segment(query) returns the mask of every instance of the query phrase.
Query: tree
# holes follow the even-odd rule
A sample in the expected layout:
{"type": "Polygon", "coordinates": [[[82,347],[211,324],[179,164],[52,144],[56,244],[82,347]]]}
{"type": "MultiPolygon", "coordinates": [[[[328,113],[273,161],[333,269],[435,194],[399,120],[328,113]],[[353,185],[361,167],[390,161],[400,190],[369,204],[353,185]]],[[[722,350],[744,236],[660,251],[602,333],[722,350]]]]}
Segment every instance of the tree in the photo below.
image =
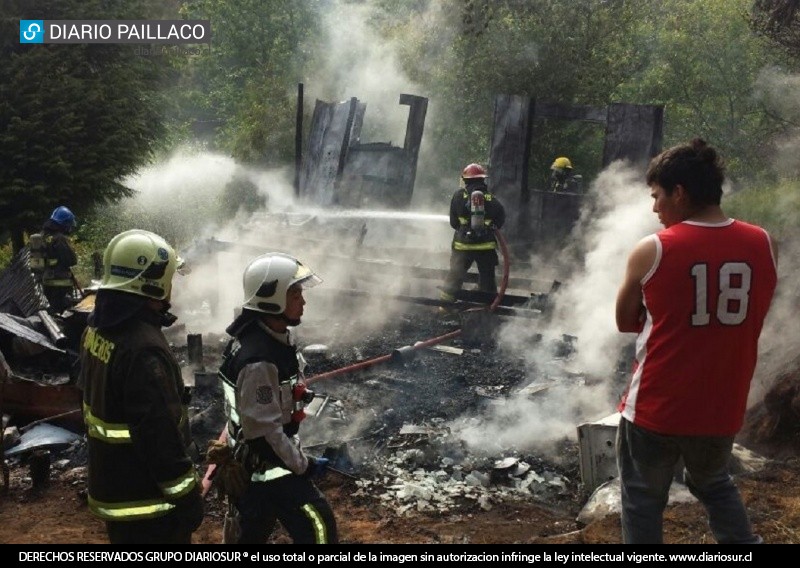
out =
{"type": "Polygon", "coordinates": [[[142,19],[159,17],[164,9],[162,3],[151,0],[111,3],[100,0],[9,0],[4,2],[0,22],[0,225],[8,229],[15,252],[24,246],[24,233],[41,226],[41,222],[58,205],[67,205],[79,216],[94,204],[114,201],[133,193],[119,181],[132,173],[152,156],[163,130],[163,118],[160,113],[159,88],[165,76],[165,63],[159,56],[137,55],[137,45],[101,44],[19,44],[19,19],[65,20],[74,19],[142,19]]]}
{"type": "Polygon", "coordinates": [[[776,44],[784,48],[795,60],[800,60],[800,0],[755,0],[750,16],[750,24],[754,31],[768,38],[776,44]]]}
{"type": "Polygon", "coordinates": [[[780,54],[767,48],[749,28],[747,13],[751,0],[699,0],[692,2],[677,0],[664,0],[659,7],[655,6],[642,22],[641,35],[651,38],[640,72],[633,74],[617,91],[622,98],[665,104],[665,145],[671,145],[700,135],[716,146],[726,158],[730,178],[734,180],[753,176],[765,171],[773,150],[770,143],[788,127],[786,121],[768,108],[763,98],[753,96],[762,70],[780,63],[780,54]]]}
{"type": "Polygon", "coordinates": [[[176,96],[188,103],[183,110],[182,119],[189,122],[200,119],[217,126],[212,147],[222,149],[242,161],[267,165],[283,164],[292,161],[294,152],[295,112],[297,85],[302,79],[314,57],[320,7],[324,3],[318,0],[240,0],[234,3],[223,0],[186,0],[182,12],[191,18],[209,19],[212,23],[213,35],[212,49],[191,61],[185,70],[182,86],[176,96]]]}

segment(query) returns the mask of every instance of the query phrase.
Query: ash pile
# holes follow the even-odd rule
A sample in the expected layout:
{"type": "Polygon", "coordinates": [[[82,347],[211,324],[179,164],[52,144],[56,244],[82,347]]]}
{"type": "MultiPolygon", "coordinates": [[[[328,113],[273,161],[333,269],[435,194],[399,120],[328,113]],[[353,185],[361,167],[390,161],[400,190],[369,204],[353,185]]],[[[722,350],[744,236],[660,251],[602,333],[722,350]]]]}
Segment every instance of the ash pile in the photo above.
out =
{"type": "MultiPolygon", "coordinates": [[[[471,435],[492,428],[518,429],[519,398],[532,405],[549,390],[585,389],[585,377],[565,372],[575,348],[575,337],[561,336],[549,342],[539,337],[540,349],[549,353],[550,368],[542,370],[537,381],[531,381],[529,364],[506,354],[492,333],[477,338],[472,334],[460,333],[464,319],[456,313],[443,317],[433,307],[406,308],[389,325],[374,329],[353,342],[354,333],[344,325],[325,326],[305,323],[297,329],[300,348],[307,363],[305,373],[316,396],[307,409],[300,436],[307,454],[331,458],[332,475],[354,482],[356,495],[381,503],[397,515],[420,511],[442,514],[492,508],[497,503],[510,500],[539,501],[548,505],[577,510],[583,494],[573,423],[567,435],[552,438],[538,451],[523,439],[518,446],[506,439],[487,439],[473,444],[471,435]],[[449,340],[422,347],[424,339],[451,336],[449,340]],[[492,425],[487,425],[487,416],[494,416],[492,425]]],[[[196,372],[192,427],[196,446],[200,448],[219,435],[225,426],[221,402],[213,371],[196,372]]],[[[224,339],[215,336],[206,340],[206,369],[213,369],[224,346],[224,339]]]]}

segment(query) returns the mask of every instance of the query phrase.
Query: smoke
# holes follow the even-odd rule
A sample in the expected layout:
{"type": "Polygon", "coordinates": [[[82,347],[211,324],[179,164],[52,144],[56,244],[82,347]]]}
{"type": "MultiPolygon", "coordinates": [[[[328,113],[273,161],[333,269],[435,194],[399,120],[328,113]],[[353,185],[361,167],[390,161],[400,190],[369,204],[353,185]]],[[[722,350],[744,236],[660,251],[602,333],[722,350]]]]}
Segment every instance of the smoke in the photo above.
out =
{"type": "MultiPolygon", "coordinates": [[[[800,332],[800,322],[795,316],[800,299],[795,283],[800,277],[800,247],[797,243],[797,224],[794,215],[799,203],[797,179],[800,174],[800,128],[793,126],[785,130],[783,134],[770,141],[775,150],[771,164],[780,181],[777,190],[768,194],[769,203],[763,204],[762,214],[778,247],[778,286],[761,335],[759,357],[749,396],[749,405],[761,400],[777,379],[787,372],[796,373],[798,362],[796,345],[800,332]]],[[[772,115],[782,118],[789,124],[796,125],[800,123],[800,98],[797,94],[800,83],[800,77],[770,66],[760,72],[754,87],[754,97],[767,107],[772,115]]]]}
{"type": "MultiPolygon", "coordinates": [[[[800,99],[796,95],[800,86],[800,76],[788,74],[778,69],[770,67],[762,70],[755,83],[755,98],[770,109],[773,114],[793,124],[800,122],[800,99]]],[[[794,127],[775,141],[776,152],[772,165],[778,175],[785,177],[796,177],[800,171],[800,129],[794,127]]]]}
{"type": "Polygon", "coordinates": [[[616,330],[614,310],[617,289],[624,274],[627,256],[638,240],[659,228],[656,217],[651,211],[651,200],[640,171],[623,162],[615,162],[602,172],[588,191],[597,199],[584,210],[571,238],[583,252],[583,263],[571,268],[569,279],[557,294],[555,311],[551,320],[542,321],[513,318],[501,328],[498,341],[507,356],[524,361],[528,370],[528,382],[503,405],[479,417],[466,417],[454,422],[453,428],[469,446],[476,448],[497,447],[547,450],[563,438],[575,438],[577,424],[594,421],[613,413],[620,389],[616,369],[622,348],[633,340],[633,334],[621,334],[616,330]],[[573,345],[575,350],[565,356],[562,350],[573,345]]]}
{"type": "MultiPolygon", "coordinates": [[[[225,194],[225,188],[235,176],[255,185],[267,206],[253,212],[234,208],[225,220],[210,210],[202,211],[188,241],[193,245],[185,252],[190,261],[192,272],[176,281],[174,304],[183,321],[195,332],[218,332],[226,327],[242,299],[241,276],[247,263],[261,253],[276,251],[294,255],[315,270],[324,281],[322,286],[306,292],[306,314],[297,333],[301,338],[305,330],[338,322],[338,336],[354,341],[387,323],[406,307],[402,304],[385,301],[386,294],[438,297],[437,282],[420,279],[396,267],[405,264],[436,269],[447,265],[452,234],[445,211],[411,212],[327,210],[296,200],[293,189],[293,172],[250,170],[218,156],[196,158],[183,170],[172,160],[160,166],[169,170],[152,183],[159,191],[141,193],[136,200],[145,200],[150,193],[158,194],[158,203],[149,209],[172,205],[168,218],[178,219],[182,210],[210,202],[231,210],[231,196],[225,194]],[[342,299],[327,291],[344,288],[359,288],[365,295],[342,299]],[[350,261],[357,256],[375,261],[354,266],[350,261]],[[204,188],[196,188],[194,180],[207,182],[204,188]]],[[[354,96],[367,105],[360,142],[385,141],[403,147],[409,109],[398,104],[400,93],[420,94],[421,88],[404,73],[398,55],[400,46],[377,34],[371,22],[379,13],[367,3],[352,3],[343,0],[327,4],[323,17],[325,36],[324,59],[317,74],[308,78],[306,93],[326,101],[346,100],[354,96]]],[[[418,171],[423,171],[425,157],[432,154],[423,135],[418,171]]],[[[427,202],[419,197],[426,192],[418,187],[414,193],[415,201],[427,202]]],[[[430,106],[426,122],[431,120],[430,106]]]]}
{"type": "Polygon", "coordinates": [[[398,47],[392,42],[378,35],[370,21],[375,14],[374,8],[368,4],[341,1],[332,2],[323,19],[323,27],[327,35],[323,52],[325,56],[318,74],[310,79],[309,92],[324,100],[346,100],[354,96],[367,103],[362,142],[390,141],[395,145],[402,146],[405,134],[407,115],[405,108],[398,105],[399,95],[403,93],[419,94],[422,89],[407,77],[398,58],[398,47]]]}
{"type": "Polygon", "coordinates": [[[295,256],[318,273],[324,284],[306,292],[306,314],[297,335],[318,326],[329,326],[331,335],[353,341],[383,326],[408,305],[386,301],[386,295],[397,294],[425,297],[438,297],[437,281],[415,277],[401,266],[440,268],[447,265],[451,233],[447,215],[430,213],[325,209],[295,199],[291,169],[263,170],[244,166],[223,155],[182,150],[124,180],[136,193],[135,197],[121,202],[114,210],[119,226],[150,230],[165,237],[186,261],[186,273],[175,276],[172,301],[173,310],[190,333],[222,334],[243,301],[242,276],[245,268],[255,257],[268,252],[284,252],[295,256]],[[230,188],[243,184],[251,185],[260,200],[258,209],[249,212],[230,188]],[[358,289],[365,295],[341,298],[333,293],[338,289],[358,289]],[[356,257],[368,259],[354,265],[356,257]]]}

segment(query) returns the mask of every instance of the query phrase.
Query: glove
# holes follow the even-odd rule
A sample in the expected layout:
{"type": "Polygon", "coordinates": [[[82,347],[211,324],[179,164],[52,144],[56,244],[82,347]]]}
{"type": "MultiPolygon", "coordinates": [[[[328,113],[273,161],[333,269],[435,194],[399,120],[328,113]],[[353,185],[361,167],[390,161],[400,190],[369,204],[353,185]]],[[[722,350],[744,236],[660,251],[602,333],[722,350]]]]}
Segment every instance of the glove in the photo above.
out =
{"type": "Polygon", "coordinates": [[[207,464],[217,464],[212,477],[212,483],[220,493],[227,495],[232,502],[238,501],[244,493],[249,483],[249,476],[245,467],[234,458],[232,450],[226,443],[213,440],[209,442],[206,458],[207,464]]]}
{"type": "Polygon", "coordinates": [[[305,473],[306,477],[314,478],[322,476],[326,471],[329,463],[329,459],[322,457],[318,458],[308,457],[308,466],[305,473]]]}

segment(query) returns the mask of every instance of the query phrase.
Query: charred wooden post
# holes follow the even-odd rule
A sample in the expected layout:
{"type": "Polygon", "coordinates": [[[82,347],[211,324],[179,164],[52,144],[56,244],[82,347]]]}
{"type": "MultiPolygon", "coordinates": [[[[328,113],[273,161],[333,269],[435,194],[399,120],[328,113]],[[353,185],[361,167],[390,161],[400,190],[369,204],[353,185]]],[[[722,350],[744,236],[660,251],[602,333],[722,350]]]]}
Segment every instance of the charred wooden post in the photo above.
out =
{"type": "Polygon", "coordinates": [[[366,107],[354,97],[347,102],[333,103],[316,102],[299,181],[299,195],[319,205],[337,205],[347,207],[378,207],[407,208],[412,198],[427,107],[427,98],[401,93],[399,103],[410,107],[404,144],[402,148],[384,142],[362,143],[360,138],[366,107]]]}
{"type": "Polygon", "coordinates": [[[294,187],[295,197],[300,197],[300,177],[302,165],[302,139],[303,117],[303,83],[298,83],[296,118],[295,149],[295,170],[294,187]]]}
{"type": "Polygon", "coordinates": [[[489,188],[505,206],[507,218],[503,230],[511,241],[516,241],[530,224],[528,217],[528,166],[531,144],[531,123],[533,116],[533,103],[529,97],[513,95],[499,95],[495,98],[492,136],[490,146],[489,188]]]}
{"type": "Polygon", "coordinates": [[[187,338],[188,360],[191,366],[195,369],[200,370],[204,370],[202,334],[188,334],[187,338]]]}
{"type": "Polygon", "coordinates": [[[507,207],[508,218],[504,229],[514,250],[534,242],[539,251],[550,252],[549,248],[559,248],[578,219],[584,198],[583,194],[562,192],[554,193],[530,188],[528,182],[528,164],[530,149],[535,138],[535,120],[555,119],[598,123],[606,129],[602,162],[604,168],[615,160],[625,159],[638,167],[661,151],[663,132],[663,106],[615,103],[605,107],[586,106],[544,102],[521,96],[499,95],[495,98],[494,123],[491,145],[489,180],[493,191],[502,200],[512,206],[507,207]]]}

